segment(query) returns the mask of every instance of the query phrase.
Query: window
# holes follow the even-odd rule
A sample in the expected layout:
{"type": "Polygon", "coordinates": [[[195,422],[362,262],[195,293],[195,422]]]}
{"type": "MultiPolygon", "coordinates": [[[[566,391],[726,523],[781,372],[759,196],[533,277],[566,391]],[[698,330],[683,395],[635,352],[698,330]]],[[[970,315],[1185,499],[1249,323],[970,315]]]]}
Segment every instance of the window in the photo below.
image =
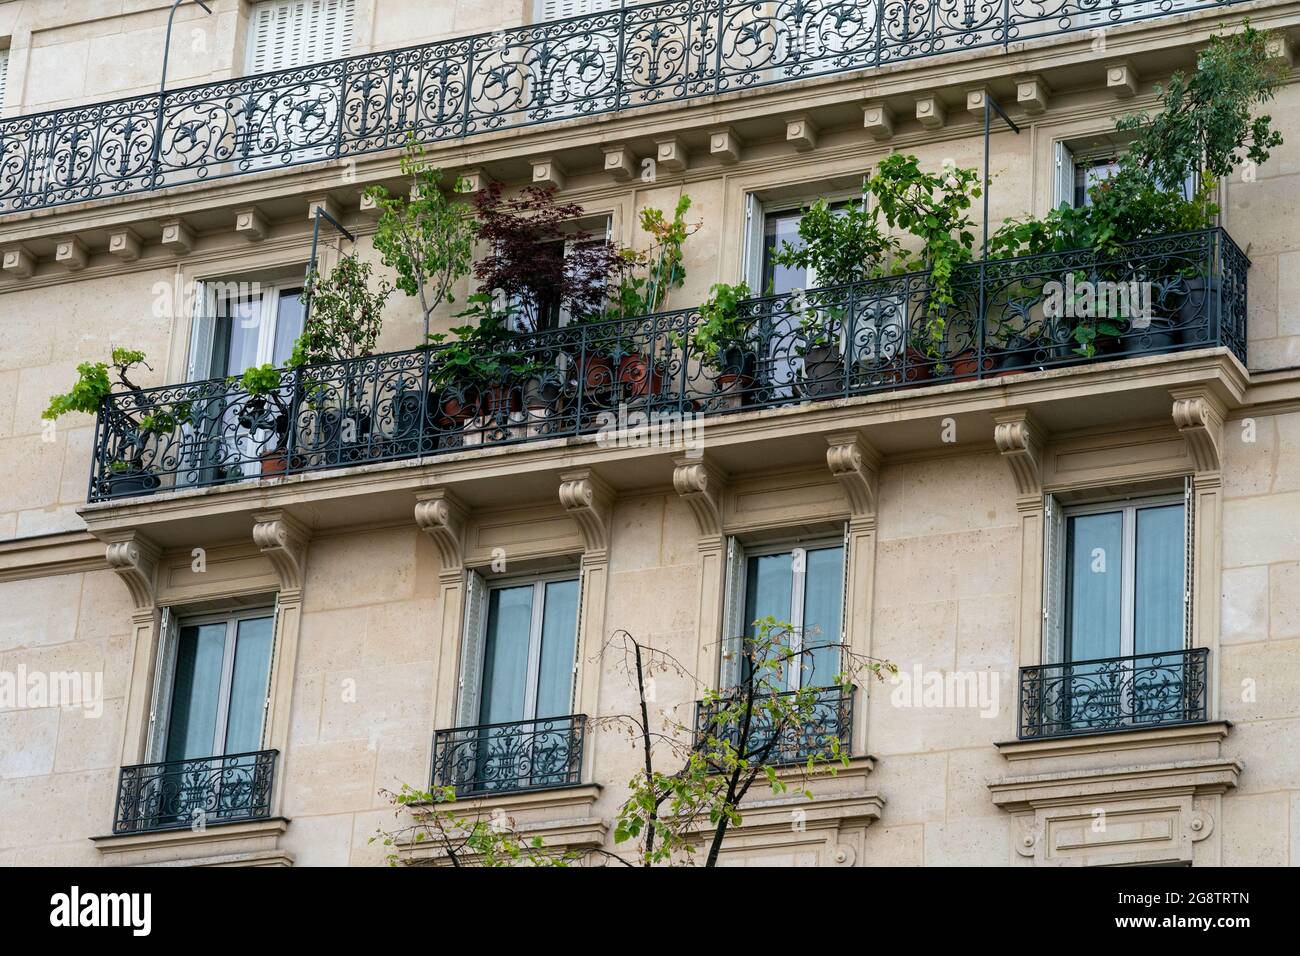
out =
{"type": "Polygon", "coordinates": [[[570,573],[488,584],[478,572],[469,572],[456,727],[436,733],[433,774],[434,786],[452,786],[461,794],[535,789],[573,784],[580,781],[584,725],[582,716],[572,714],[577,659],[580,586],[578,578],[570,573]]]}
{"type": "Polygon", "coordinates": [[[1205,649],[1190,649],[1191,561],[1193,529],[1190,479],[1183,494],[1064,506],[1050,495],[1045,503],[1046,546],[1043,665],[1022,671],[1021,736],[1050,736],[1118,730],[1134,727],[1205,720],[1205,649]]]}
{"type": "MultiPolygon", "coordinates": [[[[1107,141],[1099,144],[1085,141],[1074,143],[1059,142],[1055,144],[1055,172],[1054,207],[1065,203],[1077,209],[1092,205],[1090,193],[1092,187],[1105,181],[1117,173],[1120,167],[1119,159],[1126,150],[1125,143],[1107,141]]],[[[1196,190],[1197,176],[1193,173],[1183,182],[1170,188],[1180,190],[1184,198],[1190,198],[1196,190]]]]}
{"type": "Polygon", "coordinates": [[[170,675],[169,704],[165,709],[166,723],[160,734],[162,760],[180,761],[254,752],[261,748],[273,643],[274,615],[268,608],[232,616],[207,617],[181,621],[173,644],[165,649],[169,656],[164,673],[170,675]]]}
{"type": "MultiPolygon", "coordinates": [[[[755,295],[782,295],[797,289],[817,288],[817,275],[809,270],[778,265],[773,258],[785,242],[798,249],[803,244],[797,233],[803,210],[810,203],[764,203],[752,194],[748,197],[747,216],[748,234],[746,242],[746,281],[755,295]]],[[[844,210],[855,200],[841,199],[831,203],[832,210],[844,210]]]]}
{"type": "Polygon", "coordinates": [[[342,58],[351,53],[356,0],[264,0],[253,5],[249,20],[245,73],[251,75],[292,68],[342,58]]]}
{"type": "Polygon", "coordinates": [[[783,674],[770,676],[774,683],[790,691],[832,686],[840,674],[844,591],[844,541],[821,541],[795,546],[786,545],[744,548],[733,538],[729,545],[728,606],[724,644],[732,642],[723,662],[722,686],[736,686],[745,675],[742,669],[749,660],[736,640],[747,642],[757,636],[755,621],[768,617],[791,624],[791,651],[800,654],[800,666],[786,668],[783,674]]]}
{"type": "Polygon", "coordinates": [[[192,335],[189,380],[194,381],[242,374],[246,369],[268,363],[282,367],[291,356],[294,343],[302,332],[304,316],[301,280],[293,282],[208,281],[201,284],[196,299],[197,314],[192,335]]]}
{"type": "Polygon", "coordinates": [[[1067,662],[1147,655],[1184,647],[1187,534],[1185,504],[1181,496],[1066,508],[1062,513],[1064,545],[1063,560],[1064,589],[1061,610],[1062,660],[1067,662]]]}
{"type": "MultiPolygon", "coordinates": [[[[586,234],[586,239],[580,241],[575,239],[558,239],[540,244],[539,256],[547,260],[554,259],[556,272],[561,270],[575,250],[590,247],[612,240],[612,217],[602,216],[571,223],[572,231],[586,234]]],[[[510,324],[514,331],[529,332],[553,329],[568,325],[574,318],[566,305],[556,300],[540,301],[533,316],[531,306],[526,310],[517,296],[512,303],[515,308],[510,317],[510,324]]]]}

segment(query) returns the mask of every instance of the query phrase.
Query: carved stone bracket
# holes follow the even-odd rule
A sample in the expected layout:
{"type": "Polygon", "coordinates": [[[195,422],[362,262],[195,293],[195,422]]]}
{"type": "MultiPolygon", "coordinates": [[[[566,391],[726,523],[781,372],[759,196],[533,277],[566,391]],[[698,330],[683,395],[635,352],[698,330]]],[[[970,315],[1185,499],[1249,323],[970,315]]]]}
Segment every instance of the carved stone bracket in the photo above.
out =
{"type": "Polygon", "coordinates": [[[1026,410],[1020,409],[994,415],[994,440],[998,450],[1010,467],[1020,496],[1025,497],[1040,497],[1042,492],[1042,445],[1039,431],[1026,410]]]}
{"type": "Polygon", "coordinates": [[[1221,471],[1221,450],[1223,421],[1226,414],[1222,404],[1210,391],[1203,389],[1170,391],[1173,399],[1172,414],[1175,425],[1184,438],[1197,473],[1221,471]]]}
{"type": "Polygon", "coordinates": [[[833,476],[838,480],[846,495],[853,515],[859,517],[874,515],[877,507],[878,473],[881,455],[857,431],[827,436],[827,464],[833,476]]]}
{"type": "Polygon", "coordinates": [[[561,505],[576,521],[584,543],[585,550],[589,556],[600,556],[608,553],[610,518],[615,495],[606,483],[591,469],[581,469],[560,474],[559,498],[561,505]]]}
{"type": "Polygon", "coordinates": [[[255,544],[270,561],[280,579],[282,592],[297,592],[303,588],[306,552],[311,530],[286,512],[279,509],[255,513],[252,535],[255,544]]]}
{"type": "Polygon", "coordinates": [[[138,612],[150,609],[155,605],[155,586],[160,549],[136,530],[105,532],[101,537],[106,543],[106,561],[127,587],[138,612]]]}
{"type": "Polygon", "coordinates": [[[438,550],[442,567],[441,576],[459,575],[464,568],[463,547],[465,525],[469,511],[445,488],[436,488],[418,495],[414,513],[416,524],[431,537],[438,550]]]}
{"type": "Polygon", "coordinates": [[[714,538],[722,535],[722,496],[725,479],[720,471],[702,458],[674,458],[673,484],[677,494],[691,507],[701,538],[714,538]]]}

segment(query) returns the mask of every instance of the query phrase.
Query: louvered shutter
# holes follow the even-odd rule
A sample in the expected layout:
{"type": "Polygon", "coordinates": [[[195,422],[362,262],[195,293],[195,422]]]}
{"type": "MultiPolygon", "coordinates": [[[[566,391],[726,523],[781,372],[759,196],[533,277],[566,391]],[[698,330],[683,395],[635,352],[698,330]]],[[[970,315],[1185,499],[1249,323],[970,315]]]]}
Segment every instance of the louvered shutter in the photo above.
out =
{"type": "Polygon", "coordinates": [[[161,612],[157,652],[149,718],[149,732],[145,763],[161,762],[165,758],[166,737],[169,720],[176,654],[177,623],[171,609],[163,608],[161,612]]]}
{"type": "Polygon", "coordinates": [[[461,654],[457,702],[456,727],[475,727],[479,722],[480,697],[481,693],[487,587],[484,577],[476,571],[467,571],[464,618],[461,639],[461,654]]]}
{"type": "Polygon", "coordinates": [[[1187,476],[1185,480],[1185,554],[1184,577],[1184,647],[1190,649],[1193,645],[1193,588],[1196,550],[1195,545],[1195,490],[1193,477],[1187,476]]]}
{"type": "Polygon", "coordinates": [[[744,638],[748,625],[745,619],[745,556],[743,547],[733,538],[729,538],[727,547],[724,592],[723,618],[719,680],[721,689],[737,687],[740,683],[744,638]]]}
{"type": "Polygon", "coordinates": [[[0,49],[0,115],[4,114],[5,97],[10,54],[8,48],[0,49]]]}
{"type": "Polygon", "coordinates": [[[1043,663],[1061,663],[1064,657],[1063,634],[1065,591],[1064,584],[1066,555],[1065,538],[1065,520],[1062,505],[1051,495],[1045,495],[1044,500],[1044,547],[1042,616],[1043,626],[1043,663]]]}
{"type": "Polygon", "coordinates": [[[535,9],[536,22],[543,22],[593,14],[619,9],[623,4],[618,0],[536,0],[535,9]]]}
{"type": "Polygon", "coordinates": [[[253,6],[250,17],[245,73],[249,75],[293,68],[340,58],[350,54],[355,20],[355,0],[266,0],[253,6]]]}

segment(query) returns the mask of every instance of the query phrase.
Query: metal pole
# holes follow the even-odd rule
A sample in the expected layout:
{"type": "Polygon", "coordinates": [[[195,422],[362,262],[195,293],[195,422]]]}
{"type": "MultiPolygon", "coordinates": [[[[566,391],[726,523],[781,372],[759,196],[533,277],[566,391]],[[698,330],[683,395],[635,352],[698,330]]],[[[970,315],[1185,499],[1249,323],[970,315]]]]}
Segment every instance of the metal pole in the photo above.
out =
{"type": "MultiPolygon", "coordinates": [[[[153,148],[153,162],[154,166],[153,183],[155,188],[160,174],[160,156],[164,109],[164,101],[172,33],[176,11],[184,0],[174,0],[169,13],[164,43],[164,50],[160,82],[155,137],[153,148]]],[[[208,5],[209,0],[194,0],[206,13],[211,14],[212,10],[208,5]]]]}
{"type": "Polygon", "coordinates": [[[990,142],[991,110],[995,111],[1014,133],[1019,134],[1021,130],[1005,113],[987,89],[984,93],[983,130],[984,161],[982,198],[983,204],[982,231],[982,249],[979,270],[979,310],[977,322],[978,336],[976,374],[982,376],[987,332],[987,291],[986,284],[989,230],[990,154],[990,142]]]}
{"type": "Polygon", "coordinates": [[[305,329],[310,317],[312,297],[312,290],[311,279],[316,270],[318,255],[318,246],[321,220],[324,219],[353,244],[357,242],[356,237],[321,206],[317,205],[314,210],[313,233],[310,259],[305,273],[306,287],[306,294],[304,304],[303,324],[305,329]]]}

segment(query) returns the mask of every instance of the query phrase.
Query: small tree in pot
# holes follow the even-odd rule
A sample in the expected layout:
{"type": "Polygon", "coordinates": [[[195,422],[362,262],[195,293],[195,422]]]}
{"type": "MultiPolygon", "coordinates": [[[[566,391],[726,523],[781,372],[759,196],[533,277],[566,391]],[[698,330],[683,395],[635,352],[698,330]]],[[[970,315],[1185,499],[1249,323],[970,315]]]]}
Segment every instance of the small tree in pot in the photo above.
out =
{"type": "Polygon", "coordinates": [[[112,456],[103,463],[108,474],[100,477],[100,486],[108,498],[153,493],[161,483],[148,461],[152,457],[155,461],[160,455],[148,455],[151,446],[183,425],[192,423],[192,403],[188,401],[153,401],[128,376],[137,366],[152,370],[141,351],[115,347],[111,353],[111,363],[82,363],[77,366],[78,379],[69,392],[53,396],[41,418],[52,421],[71,413],[97,414],[104,409],[106,449],[112,456]],[[133,400],[107,405],[113,397],[130,395],[133,400]],[[115,378],[108,377],[111,368],[115,378]]]}
{"type": "Polygon", "coordinates": [[[690,339],[693,350],[702,364],[714,372],[715,389],[724,394],[722,400],[727,408],[751,404],[755,397],[754,388],[758,368],[757,335],[753,318],[745,303],[752,298],[748,285],[744,282],[737,284],[718,283],[711,287],[709,298],[698,307],[699,318],[690,339]]]}

